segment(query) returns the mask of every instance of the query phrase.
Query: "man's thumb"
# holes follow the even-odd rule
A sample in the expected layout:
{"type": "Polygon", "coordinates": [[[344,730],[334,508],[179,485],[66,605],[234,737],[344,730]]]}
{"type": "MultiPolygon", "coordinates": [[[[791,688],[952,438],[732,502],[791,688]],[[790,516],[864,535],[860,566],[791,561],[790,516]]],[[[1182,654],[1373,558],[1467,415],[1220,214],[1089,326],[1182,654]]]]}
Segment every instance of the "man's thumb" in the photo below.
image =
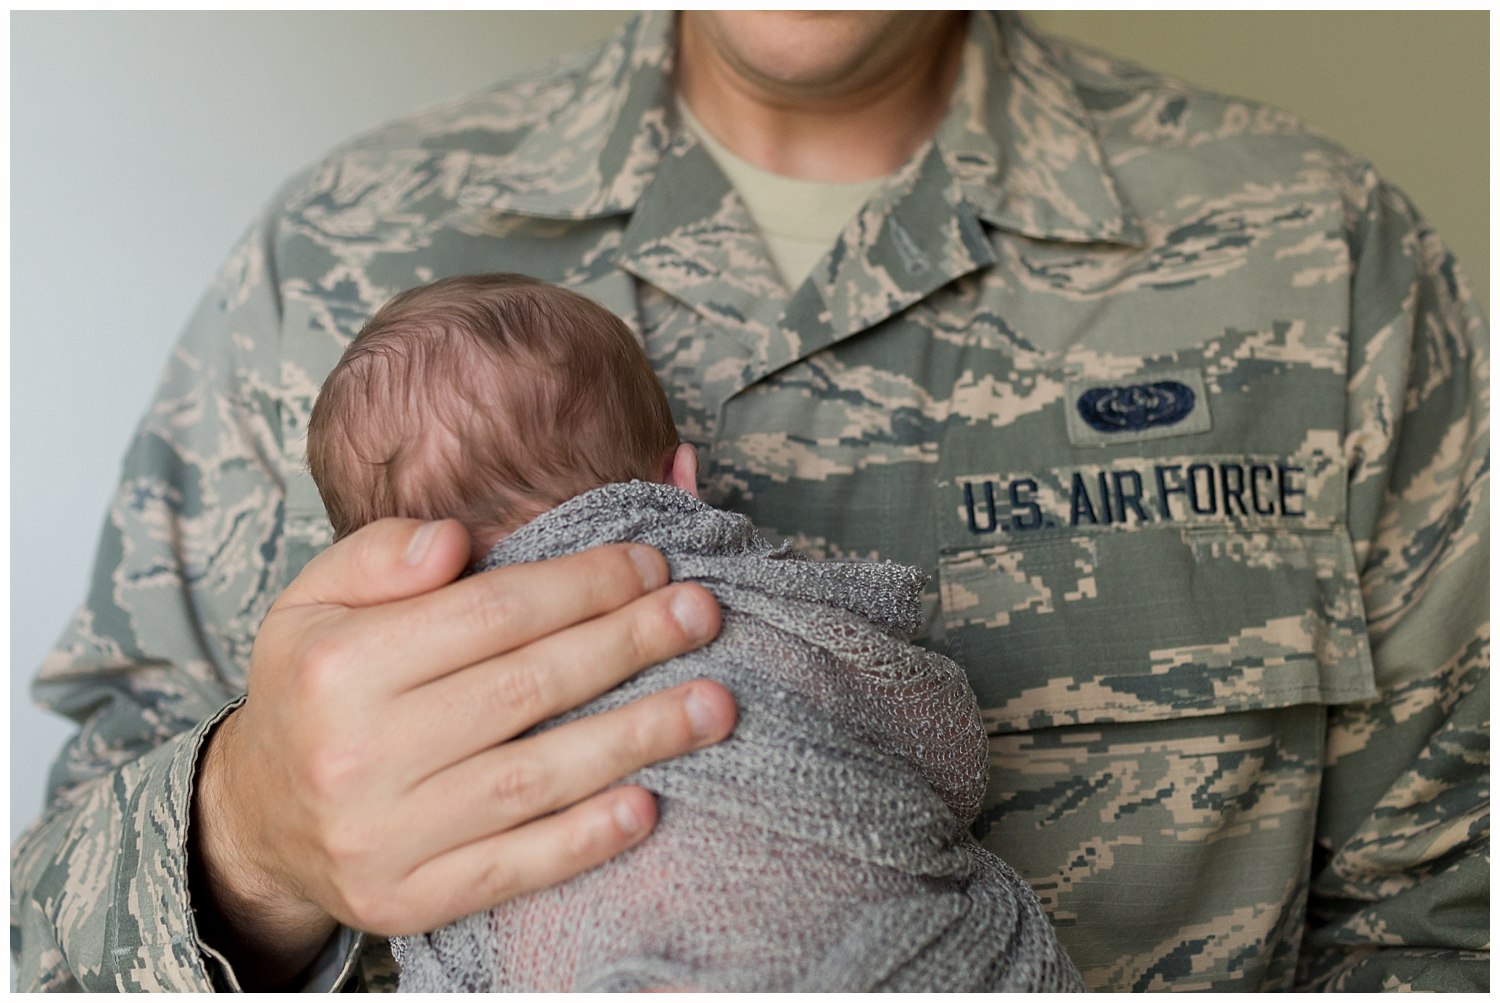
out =
{"type": "Polygon", "coordinates": [[[374,606],[423,594],[453,581],[465,569],[470,553],[470,543],[463,525],[455,520],[425,521],[389,517],[369,524],[326,549],[311,561],[276,602],[277,607],[330,604],[352,607],[374,606]]]}

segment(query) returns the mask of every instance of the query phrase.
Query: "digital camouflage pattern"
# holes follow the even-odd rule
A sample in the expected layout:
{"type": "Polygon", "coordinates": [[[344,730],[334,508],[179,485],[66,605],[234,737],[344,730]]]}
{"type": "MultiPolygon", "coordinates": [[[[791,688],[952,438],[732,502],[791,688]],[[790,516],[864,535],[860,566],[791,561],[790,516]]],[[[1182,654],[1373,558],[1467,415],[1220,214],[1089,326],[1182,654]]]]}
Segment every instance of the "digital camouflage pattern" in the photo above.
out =
{"type": "MultiPolygon", "coordinates": [[[[395,292],[445,275],[515,269],[577,289],[621,314],[640,335],[672,398],[679,427],[704,455],[705,500],[741,511],[815,557],[897,559],[930,572],[929,640],[967,666],[991,733],[991,783],[978,834],[1035,885],[1088,984],[1099,989],[1488,988],[1488,332],[1461,271],[1404,199],[1365,165],[1274,110],[1202,92],[1033,33],[1020,19],[974,14],[953,108],[936,136],[850,224],[804,285],[785,290],[737,196],[672,112],[670,17],[649,14],[594,55],[365,136],[293,183],[236,252],[190,325],[132,448],[103,537],[92,593],[36,682],[37,699],[83,723],[53,772],[53,805],[14,849],[12,918],[22,988],[196,988],[233,983],[198,943],[187,899],[184,846],[194,755],[212,718],[242,691],[254,630],[273,597],[330,538],[303,456],[304,425],[319,382],[368,315],[395,292]]],[[[356,985],[389,986],[393,972],[381,942],[369,940],[351,964],[356,985]]]]}

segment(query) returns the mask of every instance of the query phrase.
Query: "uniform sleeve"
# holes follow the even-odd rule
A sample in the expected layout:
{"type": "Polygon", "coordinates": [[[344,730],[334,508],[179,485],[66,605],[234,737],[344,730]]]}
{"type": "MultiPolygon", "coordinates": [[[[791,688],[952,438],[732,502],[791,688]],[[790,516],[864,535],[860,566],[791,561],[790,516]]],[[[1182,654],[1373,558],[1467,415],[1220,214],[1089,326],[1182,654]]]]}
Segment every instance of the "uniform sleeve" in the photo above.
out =
{"type": "Polygon", "coordinates": [[[1488,587],[1488,378],[1486,325],[1451,255],[1400,194],[1367,171],[1350,192],[1350,241],[1354,262],[1347,453],[1350,459],[1349,512],[1379,693],[1373,701],[1332,708],[1325,757],[1325,772],[1299,981],[1306,987],[1344,991],[1488,989],[1488,842],[1489,656],[1488,587]]]}
{"type": "Polygon", "coordinates": [[[180,339],[123,464],[121,480],[100,538],[89,594],[32,685],[37,703],[77,721],[80,726],[51,768],[47,809],[12,848],[12,951],[21,990],[208,990],[236,983],[198,936],[190,904],[187,857],[193,781],[199,749],[214,724],[242,693],[254,632],[280,585],[283,496],[279,406],[279,307],[270,224],[255,228],[232,254],[180,339]]]}

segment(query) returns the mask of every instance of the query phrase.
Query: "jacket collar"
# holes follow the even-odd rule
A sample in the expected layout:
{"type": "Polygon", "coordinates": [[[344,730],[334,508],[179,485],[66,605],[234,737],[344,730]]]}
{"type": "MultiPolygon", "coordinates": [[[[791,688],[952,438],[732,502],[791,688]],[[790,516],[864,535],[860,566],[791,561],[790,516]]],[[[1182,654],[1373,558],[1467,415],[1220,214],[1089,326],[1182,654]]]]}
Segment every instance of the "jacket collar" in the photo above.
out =
{"type": "Polygon", "coordinates": [[[577,71],[575,90],[564,98],[546,121],[537,125],[512,150],[486,165],[486,175],[501,180],[483,191],[483,207],[494,211],[561,219],[589,219],[632,212],[650,182],[663,153],[670,145],[677,126],[672,97],[674,52],[673,13],[650,10],[631,19],[577,71]]]}
{"type": "MultiPolygon", "coordinates": [[[[953,104],[933,142],[963,198],[989,224],[1038,239],[1135,244],[1142,240],[1140,228],[1124,207],[1078,94],[1048,42],[1036,35],[1020,16],[971,13],[969,32],[953,104]]],[[[508,179],[501,189],[487,189],[484,207],[497,211],[564,219],[592,218],[633,212],[679,130],[673,110],[674,14],[651,10],[630,21],[579,71],[577,90],[550,119],[491,167],[490,176],[508,179]]]]}
{"type": "Polygon", "coordinates": [[[973,13],[965,53],[952,107],[934,139],[963,197],[987,223],[1034,238],[1063,241],[1140,244],[1142,231],[1124,206],[1081,99],[1050,42],[1035,34],[1020,15],[1006,14],[996,17],[973,13]]]}

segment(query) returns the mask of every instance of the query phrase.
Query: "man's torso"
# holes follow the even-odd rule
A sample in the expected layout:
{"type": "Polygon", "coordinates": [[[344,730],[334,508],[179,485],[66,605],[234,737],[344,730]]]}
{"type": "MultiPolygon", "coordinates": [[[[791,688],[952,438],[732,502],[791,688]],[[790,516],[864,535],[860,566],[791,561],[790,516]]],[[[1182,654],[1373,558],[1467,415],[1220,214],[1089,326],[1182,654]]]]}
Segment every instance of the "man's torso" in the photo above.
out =
{"type": "MultiPolygon", "coordinates": [[[[799,290],[783,289],[746,214],[706,155],[631,91],[623,115],[642,114],[635,147],[605,151],[651,164],[639,177],[625,170],[593,196],[599,212],[549,211],[597,183],[559,148],[518,184],[515,145],[493,155],[465,151],[463,130],[523,119],[524,87],[418,128],[396,157],[377,145],[356,148],[293,192],[278,243],[285,315],[280,399],[288,481],[285,580],[327,541],[320,507],[300,469],[299,439],[314,388],[370,311],[395,291],[448,274],[515,270],[573,287],[622,315],[640,336],[671,397],[680,431],[703,452],[705,500],[748,514],[768,537],[785,536],[815,558],[897,559],[931,574],[927,641],[966,665],[991,737],[990,792],[977,829],[983,841],[1033,882],[1089,985],[1103,989],[1289,987],[1305,916],[1328,706],[1369,697],[1375,690],[1346,497],[1350,266],[1339,158],[1274,115],[1234,102],[1193,101],[1166,88],[1082,89],[1116,189],[1100,189],[1090,151],[1059,146],[1050,79],[1010,93],[1007,114],[1039,129],[1010,139],[1030,160],[1006,176],[1017,191],[984,191],[982,155],[954,142],[918,157],[859,218],[799,290]],[[1217,143],[1247,156],[1233,174],[1219,174],[1217,143]],[[633,185],[638,196],[627,213],[605,204],[633,185]]],[[[542,86],[544,98],[562,108],[569,95],[542,86]]]]}

